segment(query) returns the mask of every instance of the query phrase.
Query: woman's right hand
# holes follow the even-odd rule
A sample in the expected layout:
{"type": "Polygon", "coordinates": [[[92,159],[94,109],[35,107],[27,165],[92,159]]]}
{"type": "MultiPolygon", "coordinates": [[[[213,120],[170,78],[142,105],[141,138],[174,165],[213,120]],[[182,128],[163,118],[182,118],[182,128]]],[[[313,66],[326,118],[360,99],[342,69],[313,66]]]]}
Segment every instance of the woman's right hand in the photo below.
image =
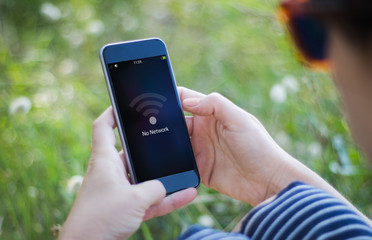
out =
{"type": "Polygon", "coordinates": [[[285,175],[291,167],[301,167],[298,162],[278,146],[258,120],[252,115],[240,108],[218,93],[206,95],[180,86],[178,89],[184,110],[194,115],[186,118],[193,147],[200,172],[203,184],[233,198],[247,202],[254,206],[277,193],[294,179],[285,175]]]}

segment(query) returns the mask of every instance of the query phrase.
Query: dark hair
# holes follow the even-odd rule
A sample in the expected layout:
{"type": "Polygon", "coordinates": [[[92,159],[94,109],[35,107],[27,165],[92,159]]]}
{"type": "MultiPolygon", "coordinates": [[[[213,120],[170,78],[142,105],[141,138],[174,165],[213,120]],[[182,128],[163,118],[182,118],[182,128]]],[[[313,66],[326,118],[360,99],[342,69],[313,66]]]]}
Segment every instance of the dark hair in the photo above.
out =
{"type": "Polygon", "coordinates": [[[363,46],[372,46],[372,0],[310,0],[308,3],[310,8],[325,21],[331,25],[336,27],[341,30],[344,35],[350,40],[356,44],[363,46]]]}

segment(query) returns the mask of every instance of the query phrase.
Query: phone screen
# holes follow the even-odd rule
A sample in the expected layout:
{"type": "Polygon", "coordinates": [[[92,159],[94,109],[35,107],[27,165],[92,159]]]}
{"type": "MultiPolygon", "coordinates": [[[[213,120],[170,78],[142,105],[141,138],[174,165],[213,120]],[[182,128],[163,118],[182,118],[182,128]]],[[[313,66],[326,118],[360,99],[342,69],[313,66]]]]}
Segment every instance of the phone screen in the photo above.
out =
{"type": "Polygon", "coordinates": [[[108,64],[109,74],[111,79],[114,98],[116,98],[118,114],[122,124],[123,133],[127,143],[127,152],[132,161],[135,174],[138,182],[159,178],[195,169],[194,162],[194,157],[185,123],[183,118],[182,109],[178,102],[170,69],[166,55],[159,56],[113,63],[108,64]]]}

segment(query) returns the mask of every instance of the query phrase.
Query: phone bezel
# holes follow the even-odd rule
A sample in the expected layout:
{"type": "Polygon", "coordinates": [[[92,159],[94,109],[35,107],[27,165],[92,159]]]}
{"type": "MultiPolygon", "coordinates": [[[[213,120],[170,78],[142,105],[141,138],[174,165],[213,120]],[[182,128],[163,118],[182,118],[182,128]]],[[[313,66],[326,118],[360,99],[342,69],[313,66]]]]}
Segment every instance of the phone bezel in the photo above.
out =
{"type": "MultiPolygon", "coordinates": [[[[128,145],[126,136],[122,125],[123,123],[120,116],[116,99],[114,95],[112,83],[109,73],[108,64],[113,63],[133,60],[164,55],[166,56],[167,62],[170,72],[174,91],[176,95],[179,107],[182,110],[182,105],[177,90],[176,82],[167,49],[165,44],[160,38],[151,38],[145,39],[108,44],[102,47],[100,51],[100,58],[110,98],[111,103],[113,107],[115,118],[118,124],[117,125],[119,134],[122,144],[128,169],[130,176],[130,180],[132,184],[138,183],[136,175],[130,155],[128,152],[128,145]]],[[[198,187],[200,183],[200,178],[194,154],[193,156],[193,161],[194,169],[192,170],[158,178],[164,185],[168,194],[190,187],[198,187]]],[[[185,128],[187,129],[185,118],[183,112],[181,111],[185,128]]],[[[188,139],[191,150],[192,148],[190,139],[188,139]]]]}

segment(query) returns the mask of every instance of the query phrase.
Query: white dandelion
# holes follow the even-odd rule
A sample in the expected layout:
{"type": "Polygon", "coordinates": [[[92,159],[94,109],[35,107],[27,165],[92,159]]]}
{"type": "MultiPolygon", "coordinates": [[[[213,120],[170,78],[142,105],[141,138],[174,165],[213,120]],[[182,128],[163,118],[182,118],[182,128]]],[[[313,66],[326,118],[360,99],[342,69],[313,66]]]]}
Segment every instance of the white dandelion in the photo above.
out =
{"type": "Polygon", "coordinates": [[[299,88],[299,85],[297,80],[294,76],[290,75],[286,75],[283,79],[282,82],[283,84],[290,93],[294,93],[298,92],[299,88]]]}
{"type": "Polygon", "coordinates": [[[79,190],[81,185],[83,181],[83,176],[78,175],[74,175],[68,180],[67,185],[67,191],[70,193],[75,193],[79,190]]]}
{"type": "Polygon", "coordinates": [[[59,68],[59,72],[63,75],[68,75],[72,73],[76,70],[77,66],[77,62],[72,59],[65,59],[60,63],[59,68]]]}
{"type": "Polygon", "coordinates": [[[86,29],[87,32],[93,35],[97,35],[102,33],[104,29],[104,23],[103,25],[102,21],[98,20],[94,20],[92,21],[88,24],[88,25],[86,29]]]}
{"type": "Polygon", "coordinates": [[[66,25],[64,29],[63,27],[62,34],[63,38],[64,38],[68,41],[71,46],[75,48],[80,46],[84,42],[86,37],[85,38],[84,32],[77,29],[72,25],[66,25]]]}
{"type": "Polygon", "coordinates": [[[219,203],[214,206],[216,212],[221,213],[225,212],[226,210],[226,205],[223,203],[219,203]]]}
{"type": "Polygon", "coordinates": [[[206,215],[203,215],[198,218],[198,223],[204,226],[208,227],[212,227],[214,225],[214,221],[210,216],[206,215]]]}
{"type": "Polygon", "coordinates": [[[271,88],[270,92],[270,96],[273,101],[277,103],[282,103],[286,101],[287,95],[286,88],[281,84],[276,84],[271,88]]]}
{"type": "Polygon", "coordinates": [[[333,146],[337,153],[339,160],[339,162],[334,161],[329,164],[329,167],[332,172],[335,173],[343,175],[348,176],[355,174],[357,170],[352,163],[345,148],[345,144],[342,136],[341,135],[337,135],[333,137],[332,142],[333,146]]]}
{"type": "Polygon", "coordinates": [[[322,154],[322,147],[320,143],[318,142],[313,142],[309,144],[307,149],[309,154],[313,157],[316,158],[320,157],[322,154]]]}
{"type": "Polygon", "coordinates": [[[37,188],[33,186],[29,186],[28,189],[28,193],[31,198],[36,198],[38,194],[38,190],[37,188]]]}
{"type": "Polygon", "coordinates": [[[42,14],[47,18],[53,21],[56,21],[60,19],[62,14],[61,13],[60,9],[56,6],[50,3],[43,3],[41,6],[40,10],[41,14],[42,14]]]}
{"type": "Polygon", "coordinates": [[[29,112],[32,106],[30,99],[24,96],[21,96],[12,101],[9,107],[9,113],[10,115],[14,115],[20,113],[21,113],[25,114],[29,112]]]}
{"type": "Polygon", "coordinates": [[[48,88],[43,88],[33,96],[33,101],[36,107],[47,107],[55,103],[58,99],[58,92],[56,89],[48,88]]]}

